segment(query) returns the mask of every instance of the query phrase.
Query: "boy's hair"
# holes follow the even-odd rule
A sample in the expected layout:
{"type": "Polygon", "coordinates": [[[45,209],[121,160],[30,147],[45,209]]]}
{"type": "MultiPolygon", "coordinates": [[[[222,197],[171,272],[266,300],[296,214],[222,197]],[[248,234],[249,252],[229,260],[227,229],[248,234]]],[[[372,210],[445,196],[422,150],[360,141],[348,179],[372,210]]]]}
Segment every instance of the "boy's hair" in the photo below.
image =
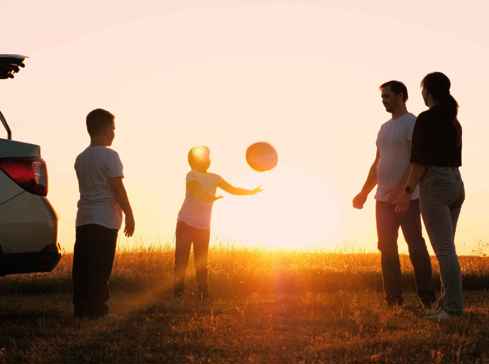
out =
{"type": "Polygon", "coordinates": [[[114,122],[114,115],[108,111],[104,109],[99,108],[93,110],[89,113],[86,118],[86,124],[88,132],[91,137],[98,135],[101,131],[112,126],[114,122]]]}
{"type": "Polygon", "coordinates": [[[188,162],[191,168],[194,169],[200,169],[200,167],[204,166],[202,165],[207,166],[209,159],[210,151],[208,147],[206,146],[201,146],[197,147],[193,147],[189,150],[188,155],[188,162]]]}
{"type": "Polygon", "coordinates": [[[408,91],[406,86],[401,82],[396,80],[394,80],[383,83],[380,87],[381,90],[387,87],[389,87],[392,92],[398,95],[403,93],[403,100],[405,103],[408,99],[408,91]]]}

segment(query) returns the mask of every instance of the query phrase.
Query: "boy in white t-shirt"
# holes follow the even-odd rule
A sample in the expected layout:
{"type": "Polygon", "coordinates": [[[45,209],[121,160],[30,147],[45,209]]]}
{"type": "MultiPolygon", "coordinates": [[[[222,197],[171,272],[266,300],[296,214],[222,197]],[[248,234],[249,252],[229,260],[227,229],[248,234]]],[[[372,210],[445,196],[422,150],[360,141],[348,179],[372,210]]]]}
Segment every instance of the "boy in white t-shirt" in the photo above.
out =
{"type": "Polygon", "coordinates": [[[234,187],[217,174],[207,172],[211,162],[209,149],[205,146],[192,148],[188,154],[188,160],[191,170],[186,177],[186,196],[178,216],[176,231],[175,270],[175,283],[174,292],[176,298],[182,298],[184,291],[184,280],[192,242],[194,249],[194,258],[200,299],[205,302],[208,298],[207,275],[207,263],[210,233],[211,214],[214,201],[223,197],[216,195],[216,189],[220,188],[229,193],[236,195],[253,195],[262,191],[261,187],[249,189],[234,187]]]}
{"type": "Polygon", "coordinates": [[[111,273],[116,246],[117,234],[122,222],[122,212],[125,216],[125,235],[129,237],[134,233],[135,224],[132,211],[123,182],[123,167],[117,152],[109,148],[114,138],[114,115],[104,109],[97,109],[90,112],[86,119],[87,129],[90,136],[91,143],[76,159],[75,166],[79,187],[80,196],[76,220],[76,240],[74,248],[73,268],[72,272],[74,315],[80,318],[96,318],[108,314],[108,307],[106,303],[109,298],[108,282],[111,273]]]}

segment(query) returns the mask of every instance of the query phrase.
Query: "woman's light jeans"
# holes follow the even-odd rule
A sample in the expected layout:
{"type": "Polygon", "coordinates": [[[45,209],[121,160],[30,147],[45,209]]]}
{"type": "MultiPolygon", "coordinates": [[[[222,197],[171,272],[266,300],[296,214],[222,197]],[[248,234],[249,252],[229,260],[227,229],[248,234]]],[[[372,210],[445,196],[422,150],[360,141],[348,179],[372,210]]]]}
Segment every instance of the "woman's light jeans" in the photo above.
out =
{"type": "Polygon", "coordinates": [[[420,205],[422,217],[433,248],[439,262],[441,281],[441,288],[440,307],[450,314],[459,315],[463,313],[464,306],[461,273],[454,240],[458,219],[465,196],[464,185],[458,168],[446,167],[428,167],[427,171],[420,183],[420,205]]]}

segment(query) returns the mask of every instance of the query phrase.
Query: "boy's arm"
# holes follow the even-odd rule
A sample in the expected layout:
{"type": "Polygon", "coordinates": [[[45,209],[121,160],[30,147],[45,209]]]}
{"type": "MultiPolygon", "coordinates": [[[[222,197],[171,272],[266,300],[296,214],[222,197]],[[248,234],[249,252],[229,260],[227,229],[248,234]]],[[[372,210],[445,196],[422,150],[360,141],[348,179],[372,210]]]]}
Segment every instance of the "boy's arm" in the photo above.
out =
{"type": "Polygon", "coordinates": [[[236,187],[225,181],[222,177],[219,182],[218,187],[231,194],[236,195],[253,195],[255,194],[263,191],[261,187],[257,187],[253,189],[248,189],[236,187]]]}
{"type": "Polygon", "coordinates": [[[123,211],[125,215],[125,225],[124,232],[127,237],[133,236],[135,228],[135,222],[132,210],[127,194],[126,190],[121,177],[109,177],[109,183],[111,188],[114,194],[116,201],[119,205],[123,211]]]}
{"type": "Polygon", "coordinates": [[[215,196],[204,191],[201,186],[197,181],[192,181],[192,180],[187,182],[186,186],[187,192],[187,194],[200,200],[206,202],[212,202],[221,198],[223,197],[221,196],[215,196]]]}

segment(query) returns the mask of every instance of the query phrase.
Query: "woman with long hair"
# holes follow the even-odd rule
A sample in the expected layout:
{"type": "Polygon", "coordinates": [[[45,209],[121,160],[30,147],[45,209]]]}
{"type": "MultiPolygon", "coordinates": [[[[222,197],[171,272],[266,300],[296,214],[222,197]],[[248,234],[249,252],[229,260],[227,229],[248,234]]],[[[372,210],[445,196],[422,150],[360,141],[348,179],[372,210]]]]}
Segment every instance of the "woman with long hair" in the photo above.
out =
{"type": "Polygon", "coordinates": [[[438,306],[427,312],[427,317],[436,320],[444,320],[463,313],[464,306],[463,297],[461,272],[454,239],[458,219],[465,196],[464,185],[459,170],[461,163],[462,137],[462,128],[457,118],[458,104],[450,92],[451,83],[447,76],[439,72],[434,72],[425,76],[421,83],[423,100],[429,109],[421,113],[417,118],[412,139],[411,162],[410,173],[403,192],[398,197],[396,202],[398,211],[402,213],[407,208],[410,196],[419,182],[420,188],[420,207],[423,220],[440,267],[441,287],[441,295],[438,306]]]}

